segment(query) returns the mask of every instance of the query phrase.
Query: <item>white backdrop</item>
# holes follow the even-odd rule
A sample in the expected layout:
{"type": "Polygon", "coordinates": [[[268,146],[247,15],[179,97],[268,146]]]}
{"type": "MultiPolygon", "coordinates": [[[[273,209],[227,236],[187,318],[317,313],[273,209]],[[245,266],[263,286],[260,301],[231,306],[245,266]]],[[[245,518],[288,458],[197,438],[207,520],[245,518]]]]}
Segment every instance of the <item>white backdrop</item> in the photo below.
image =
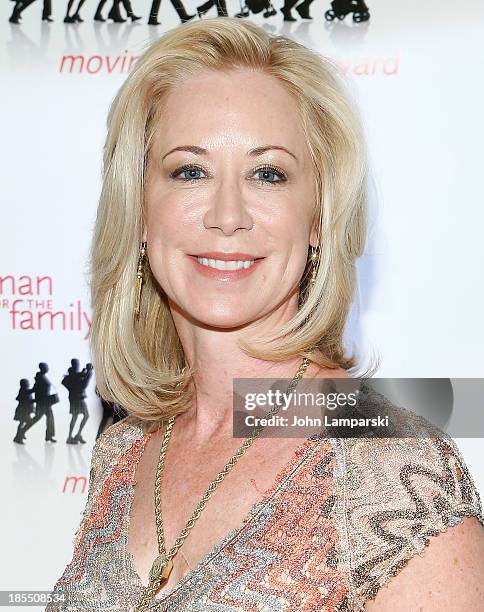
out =
{"type": "MultiPolygon", "coordinates": [[[[101,157],[108,105],[129,71],[127,67],[149,42],[179,23],[171,4],[163,1],[160,16],[163,26],[148,27],[149,0],[133,0],[134,11],[145,18],[135,24],[93,23],[96,4],[88,0],[80,11],[85,23],[64,24],[65,4],[54,0],[53,23],[40,22],[42,7],[39,0],[26,9],[20,25],[7,22],[14,4],[4,1],[0,8],[0,64],[2,84],[2,222],[0,298],[2,438],[2,472],[1,539],[9,558],[2,568],[0,590],[49,590],[71,557],[73,537],[86,499],[90,457],[101,414],[92,379],[88,391],[89,420],[83,432],[88,445],[66,445],[70,416],[66,390],[59,384],[73,357],[80,358],[82,368],[89,359],[88,339],[90,311],[86,280],[86,259],[100,188],[101,157]],[[30,432],[23,447],[12,442],[17,423],[13,419],[20,378],[33,380],[39,361],[46,361],[62,402],[54,406],[57,444],[45,444],[43,419],[30,432]],[[75,491],[64,484],[69,477],[80,477],[75,491]],[[66,54],[79,56],[70,71],[66,54]],[[36,291],[36,277],[49,278],[36,291]],[[51,322],[42,312],[57,313],[51,322]],[[11,314],[15,299],[18,314],[11,314]]],[[[383,362],[376,376],[415,377],[482,377],[484,336],[481,320],[484,311],[482,165],[484,86],[482,77],[484,5],[476,0],[461,4],[448,0],[414,1],[367,0],[372,15],[368,23],[326,22],[323,15],[330,2],[315,0],[311,6],[312,22],[283,23],[281,14],[266,20],[260,14],[249,17],[272,32],[287,34],[341,63],[362,111],[371,157],[371,222],[367,252],[359,263],[359,294],[347,330],[347,338],[363,355],[376,351],[383,362]]],[[[484,468],[479,451],[480,439],[457,439],[480,491],[484,493],[484,468]]],[[[241,10],[237,1],[227,1],[230,16],[241,10]]],[[[195,12],[195,0],[185,0],[188,12],[195,12]]]]}

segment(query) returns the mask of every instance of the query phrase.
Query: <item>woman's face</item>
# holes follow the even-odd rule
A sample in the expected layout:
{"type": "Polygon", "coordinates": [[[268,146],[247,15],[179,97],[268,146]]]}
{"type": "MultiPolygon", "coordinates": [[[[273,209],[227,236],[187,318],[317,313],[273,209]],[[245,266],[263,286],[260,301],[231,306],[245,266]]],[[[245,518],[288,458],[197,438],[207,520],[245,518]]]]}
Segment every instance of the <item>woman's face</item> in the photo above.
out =
{"type": "Polygon", "coordinates": [[[226,73],[207,71],[176,86],[168,96],[149,156],[145,187],[146,225],[143,236],[148,244],[148,257],[153,274],[173,305],[204,325],[226,328],[244,325],[269,315],[286,320],[297,310],[298,286],[306,264],[309,244],[316,245],[316,232],[310,228],[314,193],[312,168],[295,101],[275,78],[258,72],[243,69],[226,73]],[[222,258],[236,263],[224,264],[222,258]]]}

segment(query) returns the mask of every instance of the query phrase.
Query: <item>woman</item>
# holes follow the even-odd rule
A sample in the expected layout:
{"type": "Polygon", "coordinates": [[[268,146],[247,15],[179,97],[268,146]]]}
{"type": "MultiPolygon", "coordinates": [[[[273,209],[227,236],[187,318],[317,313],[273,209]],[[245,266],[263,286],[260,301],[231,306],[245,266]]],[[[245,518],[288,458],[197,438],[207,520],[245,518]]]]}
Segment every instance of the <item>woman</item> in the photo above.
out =
{"type": "Polygon", "coordinates": [[[17,405],[14,416],[14,420],[19,421],[17,431],[13,441],[19,444],[24,444],[25,434],[24,429],[28,424],[32,418],[31,415],[35,413],[34,402],[32,396],[34,392],[34,387],[30,388],[30,385],[28,379],[21,379],[19,391],[16,397],[17,405]]]}
{"type": "Polygon", "coordinates": [[[255,436],[243,441],[232,436],[233,380],[284,378],[292,391],[301,379],[350,378],[357,361],[343,348],[343,332],[355,285],[355,260],[365,248],[366,158],[361,126],[333,64],[288,38],[271,36],[253,23],[225,17],[188,24],[165,34],[146,51],[116,96],[109,115],[104,158],[104,178],[91,255],[93,319],[91,333],[100,396],[124,406],[130,416],[106,430],[94,446],[87,506],[76,536],[73,558],[54,588],[72,604],[49,604],[48,610],[322,610],[460,610],[477,609],[482,595],[483,521],[478,493],[454,443],[440,439],[346,439],[312,435],[304,439],[255,436]]]}
{"type": "Polygon", "coordinates": [[[64,23],[75,23],[84,21],[80,15],[80,10],[84,4],[85,0],[79,0],[77,7],[73,15],[70,14],[72,8],[76,0],[68,0],[66,14],[64,19],[64,23]]]}
{"type": "MultiPolygon", "coordinates": [[[[181,22],[184,23],[196,17],[196,13],[192,14],[188,14],[183,4],[182,0],[170,0],[181,22]]],[[[161,0],[152,0],[148,22],[147,21],[148,25],[159,25],[162,23],[158,21],[158,13],[160,8],[161,0]]]]}
{"type": "Polygon", "coordinates": [[[228,14],[225,0],[208,0],[197,7],[197,13],[200,20],[204,14],[208,12],[212,6],[216,6],[218,16],[227,16],[228,14]]]}
{"type": "MultiPolygon", "coordinates": [[[[9,22],[19,24],[22,16],[23,11],[36,0],[16,0],[14,8],[11,17],[9,18],[9,22]]],[[[52,5],[51,0],[43,0],[42,21],[52,22],[53,20],[51,16],[52,10],[52,5]]]]}
{"type": "MultiPolygon", "coordinates": [[[[133,22],[141,19],[141,16],[135,16],[130,0],[114,0],[107,17],[116,23],[122,23],[127,21],[121,14],[120,5],[122,3],[126,11],[128,17],[133,22]]],[[[102,15],[102,11],[107,0],[100,0],[94,16],[94,21],[107,21],[102,15]]]]}

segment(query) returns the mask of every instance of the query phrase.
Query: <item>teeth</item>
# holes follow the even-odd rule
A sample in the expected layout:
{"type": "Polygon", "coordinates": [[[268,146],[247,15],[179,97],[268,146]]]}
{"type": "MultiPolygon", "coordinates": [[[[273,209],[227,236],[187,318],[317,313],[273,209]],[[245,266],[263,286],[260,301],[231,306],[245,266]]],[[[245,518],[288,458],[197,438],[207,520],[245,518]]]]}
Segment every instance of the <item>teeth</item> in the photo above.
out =
{"type": "Polygon", "coordinates": [[[243,260],[229,261],[210,259],[205,258],[197,257],[197,261],[201,264],[209,267],[221,270],[237,270],[249,267],[254,264],[255,260],[243,260]]]}

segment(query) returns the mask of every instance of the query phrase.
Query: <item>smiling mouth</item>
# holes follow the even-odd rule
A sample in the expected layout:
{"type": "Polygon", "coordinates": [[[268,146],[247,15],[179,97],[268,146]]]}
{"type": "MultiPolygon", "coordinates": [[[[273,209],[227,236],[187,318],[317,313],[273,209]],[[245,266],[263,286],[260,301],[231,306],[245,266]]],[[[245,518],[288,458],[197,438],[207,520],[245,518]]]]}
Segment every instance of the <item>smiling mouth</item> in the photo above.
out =
{"type": "Polygon", "coordinates": [[[200,257],[196,257],[196,259],[200,264],[205,266],[211,268],[224,271],[234,271],[249,268],[255,264],[256,259],[250,260],[222,260],[200,257]]]}
{"type": "Polygon", "coordinates": [[[254,272],[263,262],[267,258],[264,256],[260,257],[255,255],[244,252],[235,252],[228,253],[219,251],[207,252],[209,251],[198,254],[187,255],[192,261],[197,271],[204,277],[221,281],[237,281],[246,278],[254,272]]]}

